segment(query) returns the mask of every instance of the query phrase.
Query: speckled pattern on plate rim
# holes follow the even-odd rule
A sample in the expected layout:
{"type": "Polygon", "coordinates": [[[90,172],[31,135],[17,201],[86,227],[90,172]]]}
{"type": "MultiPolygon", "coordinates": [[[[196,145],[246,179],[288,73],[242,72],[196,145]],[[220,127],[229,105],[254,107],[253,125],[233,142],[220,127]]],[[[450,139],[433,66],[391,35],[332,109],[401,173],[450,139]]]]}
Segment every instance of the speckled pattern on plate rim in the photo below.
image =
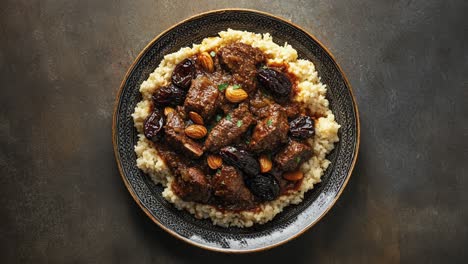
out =
{"type": "Polygon", "coordinates": [[[292,23],[269,14],[253,10],[241,9],[224,9],[203,13],[187,19],[170,28],[152,40],[139,55],[126,74],[117,97],[113,121],[113,140],[115,156],[122,179],[133,198],[146,214],[159,226],[176,237],[191,244],[207,249],[224,252],[240,253],[268,249],[286,242],[300,235],[322,218],[334,204],[346,185],[356,161],[359,145],[359,117],[357,107],[348,81],[328,50],[311,35],[292,23]],[[164,55],[173,52],[181,47],[189,45],[227,28],[246,30],[258,33],[269,32],[277,43],[289,42],[298,52],[299,57],[311,60],[316,66],[323,81],[328,87],[327,98],[338,122],[342,126],[339,133],[340,141],[328,157],[332,163],[325,173],[320,184],[306,194],[303,202],[287,208],[269,223],[249,228],[224,228],[213,226],[209,220],[197,220],[186,212],[177,210],[161,196],[161,186],[155,186],[148,177],[136,167],[133,147],[136,142],[136,132],[130,115],[133,111],[135,105],[140,99],[138,88],[140,84],[158,64],[164,55]]]}

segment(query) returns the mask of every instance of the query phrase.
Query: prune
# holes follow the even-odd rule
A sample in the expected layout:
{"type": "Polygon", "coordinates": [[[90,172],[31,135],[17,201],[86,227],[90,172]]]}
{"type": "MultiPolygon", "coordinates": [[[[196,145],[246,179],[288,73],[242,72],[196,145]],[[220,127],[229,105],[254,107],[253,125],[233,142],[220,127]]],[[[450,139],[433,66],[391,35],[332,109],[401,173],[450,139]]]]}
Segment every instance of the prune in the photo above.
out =
{"type": "Polygon", "coordinates": [[[221,149],[220,154],[224,161],[229,164],[239,169],[249,176],[254,176],[258,174],[260,170],[259,164],[257,160],[248,152],[244,150],[240,150],[234,147],[229,146],[221,149]]]}
{"type": "Polygon", "coordinates": [[[267,68],[262,68],[258,70],[257,78],[258,82],[264,87],[264,89],[274,96],[276,101],[284,102],[284,101],[288,100],[292,89],[292,84],[288,77],[284,74],[280,72],[273,69],[267,68]]]}
{"type": "Polygon", "coordinates": [[[162,113],[157,108],[155,111],[150,114],[147,118],[144,123],[144,134],[146,138],[153,141],[157,141],[160,137],[162,133],[162,129],[164,124],[164,118],[162,113]]]}
{"type": "Polygon", "coordinates": [[[314,136],[315,132],[314,125],[314,121],[311,117],[303,115],[302,115],[293,120],[289,123],[291,136],[300,139],[305,139],[314,136]]]}
{"type": "Polygon", "coordinates": [[[170,84],[170,85],[162,87],[156,90],[152,97],[154,102],[157,107],[163,107],[169,105],[174,106],[181,105],[184,101],[186,96],[186,92],[180,88],[172,84],[170,84]]]}
{"type": "Polygon", "coordinates": [[[172,74],[172,83],[179,87],[184,89],[186,90],[190,87],[192,79],[195,78],[196,72],[195,66],[193,61],[189,59],[185,59],[176,66],[172,74]]]}
{"type": "Polygon", "coordinates": [[[246,185],[253,194],[261,201],[269,201],[273,200],[279,196],[280,192],[280,187],[277,181],[273,175],[267,174],[260,174],[256,176],[246,180],[246,185]]]}

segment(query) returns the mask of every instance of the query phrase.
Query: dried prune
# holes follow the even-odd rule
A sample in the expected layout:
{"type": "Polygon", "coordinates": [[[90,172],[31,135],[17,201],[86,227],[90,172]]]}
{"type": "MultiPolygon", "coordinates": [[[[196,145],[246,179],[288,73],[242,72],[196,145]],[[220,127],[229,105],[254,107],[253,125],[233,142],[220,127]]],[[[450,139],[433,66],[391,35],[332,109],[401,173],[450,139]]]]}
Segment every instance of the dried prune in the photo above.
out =
{"type": "Polygon", "coordinates": [[[220,154],[224,161],[229,164],[239,169],[249,176],[254,176],[258,174],[260,170],[259,164],[257,160],[248,152],[244,150],[241,150],[231,146],[221,148],[220,154]]]}
{"type": "Polygon", "coordinates": [[[284,102],[284,101],[288,100],[292,89],[292,84],[289,78],[284,74],[280,72],[270,68],[262,68],[258,70],[257,79],[260,84],[261,84],[264,89],[274,96],[276,101],[284,102]]]}
{"type": "Polygon", "coordinates": [[[302,115],[293,120],[289,123],[291,136],[300,139],[304,139],[312,137],[315,133],[314,124],[315,123],[313,119],[312,118],[308,116],[302,115]]]}
{"type": "Polygon", "coordinates": [[[162,107],[170,105],[173,106],[181,105],[184,101],[186,96],[186,92],[180,88],[172,84],[170,84],[170,85],[162,87],[156,90],[152,97],[156,107],[162,107]]]}
{"type": "Polygon", "coordinates": [[[273,200],[279,196],[280,192],[280,187],[277,181],[273,175],[267,174],[260,174],[256,176],[246,180],[246,185],[253,194],[261,201],[269,201],[273,200]]]}
{"type": "Polygon", "coordinates": [[[196,72],[195,66],[193,61],[189,59],[185,59],[176,66],[172,74],[172,83],[183,89],[187,90],[190,87],[192,79],[195,78],[196,72]]]}
{"type": "Polygon", "coordinates": [[[161,137],[163,125],[164,125],[164,116],[161,111],[158,110],[158,109],[154,109],[156,110],[150,114],[147,118],[144,123],[144,133],[145,137],[149,139],[149,140],[156,141],[161,137]]]}

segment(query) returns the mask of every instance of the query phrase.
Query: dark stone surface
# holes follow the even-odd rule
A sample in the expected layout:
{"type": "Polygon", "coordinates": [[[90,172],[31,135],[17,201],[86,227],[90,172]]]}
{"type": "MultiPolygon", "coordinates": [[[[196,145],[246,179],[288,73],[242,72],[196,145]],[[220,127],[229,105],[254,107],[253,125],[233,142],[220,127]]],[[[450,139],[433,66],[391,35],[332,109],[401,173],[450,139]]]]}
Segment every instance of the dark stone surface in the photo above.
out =
{"type": "Polygon", "coordinates": [[[12,0],[3,2],[0,11],[0,79],[2,84],[0,100],[0,204],[0,254],[2,263],[190,263],[197,262],[216,263],[263,262],[273,260],[291,263],[458,263],[466,262],[468,239],[468,165],[468,82],[468,36],[467,1],[457,1],[287,1],[224,1],[52,1],[12,0]],[[269,12],[289,19],[311,32],[329,48],[343,68],[354,88],[361,115],[361,147],[358,162],[349,184],[334,208],[314,227],[301,237],[272,250],[248,255],[232,256],[205,251],[176,240],[151,222],[137,206],[124,187],[115,164],[111,141],[111,119],[115,96],[125,72],[139,52],[154,36],[182,19],[199,12],[224,7],[245,7],[269,12]]]}

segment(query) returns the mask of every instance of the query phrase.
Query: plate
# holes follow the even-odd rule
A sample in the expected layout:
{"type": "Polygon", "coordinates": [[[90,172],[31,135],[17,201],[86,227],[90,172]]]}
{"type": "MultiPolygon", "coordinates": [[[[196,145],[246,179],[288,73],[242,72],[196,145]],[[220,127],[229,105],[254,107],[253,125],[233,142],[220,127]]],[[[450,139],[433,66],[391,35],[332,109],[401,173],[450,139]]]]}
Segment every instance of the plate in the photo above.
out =
{"type": "Polygon", "coordinates": [[[252,10],[238,9],[225,9],[200,14],[178,23],[153,39],[139,55],[126,74],[117,96],[113,120],[113,141],[116,160],[124,183],[131,195],[144,212],[158,225],[172,235],[193,245],[211,250],[235,253],[257,251],[274,247],[299,236],[321,219],[339,198],[349,179],[356,160],[359,146],[359,120],[357,107],[349,84],[344,74],[329,51],[314,37],[296,25],[273,15],[252,10]],[[282,45],[286,41],[296,49],[300,58],[308,59],[314,63],[323,83],[328,86],[327,97],[337,122],[341,125],[339,132],[340,141],[335,144],[335,148],[327,157],[332,162],[322,177],[322,182],[314,186],[312,190],[306,193],[304,201],[297,205],[290,205],[268,223],[247,228],[225,228],[213,225],[210,220],[200,220],[185,211],[180,211],[162,197],[162,187],[153,183],[150,178],[137,168],[134,147],[137,142],[137,132],[133,125],[132,114],[136,105],[141,99],[138,87],[158,65],[164,55],[177,51],[182,47],[189,46],[228,28],[259,33],[271,33],[275,42],[282,45]]]}

